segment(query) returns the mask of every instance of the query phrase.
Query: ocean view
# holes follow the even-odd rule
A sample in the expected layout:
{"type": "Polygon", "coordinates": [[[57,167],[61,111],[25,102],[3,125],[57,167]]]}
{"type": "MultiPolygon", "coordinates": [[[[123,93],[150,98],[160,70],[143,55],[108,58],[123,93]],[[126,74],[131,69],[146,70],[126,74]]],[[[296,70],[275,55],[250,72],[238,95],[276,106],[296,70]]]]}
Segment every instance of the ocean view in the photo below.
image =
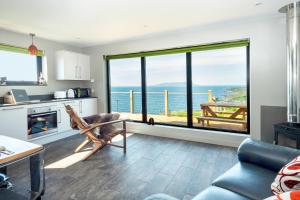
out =
{"type": "MultiPolygon", "coordinates": [[[[164,108],[165,98],[164,91],[167,90],[168,92],[168,108],[169,112],[173,112],[186,111],[186,86],[168,86],[162,85],[160,86],[147,86],[147,110],[148,114],[160,114],[164,113],[164,108]]],[[[212,92],[212,96],[216,98],[217,102],[223,102],[246,103],[246,86],[225,86],[193,86],[193,110],[200,110],[200,104],[208,102],[208,91],[211,90],[212,92]]],[[[133,92],[133,103],[134,113],[141,113],[142,108],[141,95],[141,87],[133,86],[132,87],[128,86],[129,87],[111,87],[111,105],[112,111],[117,112],[130,112],[130,95],[129,91],[132,90],[133,92]]]]}

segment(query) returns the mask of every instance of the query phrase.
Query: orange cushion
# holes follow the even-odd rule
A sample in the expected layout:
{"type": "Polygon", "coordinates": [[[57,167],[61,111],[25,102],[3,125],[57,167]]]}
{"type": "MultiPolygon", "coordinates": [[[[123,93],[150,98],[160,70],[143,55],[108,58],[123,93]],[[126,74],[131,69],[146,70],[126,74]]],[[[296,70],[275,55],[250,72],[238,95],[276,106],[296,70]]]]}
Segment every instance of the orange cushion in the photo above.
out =
{"type": "Polygon", "coordinates": [[[264,200],[300,200],[300,190],[295,190],[297,191],[291,191],[287,192],[277,195],[270,197],[264,200]]]}

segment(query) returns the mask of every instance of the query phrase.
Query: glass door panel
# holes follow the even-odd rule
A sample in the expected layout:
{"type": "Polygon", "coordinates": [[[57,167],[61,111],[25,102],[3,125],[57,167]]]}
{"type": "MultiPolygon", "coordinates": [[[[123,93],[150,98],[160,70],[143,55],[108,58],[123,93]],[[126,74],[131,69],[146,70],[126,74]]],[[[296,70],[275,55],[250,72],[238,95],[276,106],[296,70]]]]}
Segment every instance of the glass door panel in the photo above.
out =
{"type": "Polygon", "coordinates": [[[193,126],[198,127],[204,127],[225,130],[232,130],[246,132],[247,130],[247,87],[247,47],[237,47],[233,48],[196,52],[192,52],[192,71],[193,93],[193,126]]]}
{"type": "Polygon", "coordinates": [[[129,58],[127,59],[118,59],[110,61],[110,83],[111,91],[110,89],[111,95],[111,112],[117,112],[121,114],[121,117],[130,118],[128,119],[140,121],[142,120],[142,111],[141,88],[141,58],[129,58]]]}
{"type": "Polygon", "coordinates": [[[153,117],[155,123],[159,123],[175,125],[187,126],[186,91],[186,53],[181,54],[165,55],[158,56],[154,56],[146,57],[146,81],[147,85],[146,89],[147,103],[147,114],[148,120],[153,117]]]}

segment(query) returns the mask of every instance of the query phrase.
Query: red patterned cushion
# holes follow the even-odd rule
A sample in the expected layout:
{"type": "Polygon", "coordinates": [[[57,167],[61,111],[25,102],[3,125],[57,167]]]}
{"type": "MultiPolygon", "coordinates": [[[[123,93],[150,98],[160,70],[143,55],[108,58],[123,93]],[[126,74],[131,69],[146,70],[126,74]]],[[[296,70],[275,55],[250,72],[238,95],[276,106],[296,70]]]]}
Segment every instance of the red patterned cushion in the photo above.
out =
{"type": "Polygon", "coordinates": [[[264,200],[300,200],[300,190],[295,190],[297,191],[291,191],[287,192],[277,195],[270,197],[264,200]]]}
{"type": "Polygon", "coordinates": [[[300,156],[299,156],[293,160],[282,168],[279,172],[274,181],[271,185],[272,192],[276,195],[282,193],[289,191],[296,190],[300,189],[300,156]]]}

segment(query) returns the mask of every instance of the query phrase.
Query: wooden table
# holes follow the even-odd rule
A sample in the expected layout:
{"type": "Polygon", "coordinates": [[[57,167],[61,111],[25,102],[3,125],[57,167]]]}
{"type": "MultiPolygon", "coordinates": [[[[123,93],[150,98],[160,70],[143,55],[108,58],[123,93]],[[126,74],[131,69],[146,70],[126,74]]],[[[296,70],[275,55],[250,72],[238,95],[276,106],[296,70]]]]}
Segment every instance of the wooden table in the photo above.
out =
{"type": "Polygon", "coordinates": [[[29,156],[34,154],[43,150],[43,146],[32,143],[31,143],[13,138],[1,135],[0,136],[0,146],[4,146],[7,149],[14,152],[15,153],[11,155],[3,154],[5,153],[0,153],[0,166],[5,164],[11,162],[15,161],[19,159],[22,159],[29,156]]]}
{"type": "Polygon", "coordinates": [[[0,169],[2,173],[6,173],[6,167],[12,164],[22,160],[29,157],[30,163],[30,168],[31,188],[30,199],[39,199],[44,192],[45,187],[44,174],[44,167],[42,153],[45,151],[43,146],[28,142],[9,137],[0,135],[0,146],[3,146],[10,151],[14,152],[13,154],[9,155],[0,152],[0,169]]]}
{"type": "Polygon", "coordinates": [[[206,121],[208,126],[209,126],[209,121],[218,121],[230,123],[235,123],[242,124],[244,129],[246,129],[247,125],[247,106],[244,104],[223,103],[222,103],[205,103],[200,105],[203,112],[203,116],[197,117],[198,123],[202,123],[203,127],[205,125],[205,121],[206,121]],[[216,111],[218,110],[213,108],[235,108],[235,111],[232,112],[228,111],[216,111]],[[238,116],[242,116],[241,118],[238,116]]]}

